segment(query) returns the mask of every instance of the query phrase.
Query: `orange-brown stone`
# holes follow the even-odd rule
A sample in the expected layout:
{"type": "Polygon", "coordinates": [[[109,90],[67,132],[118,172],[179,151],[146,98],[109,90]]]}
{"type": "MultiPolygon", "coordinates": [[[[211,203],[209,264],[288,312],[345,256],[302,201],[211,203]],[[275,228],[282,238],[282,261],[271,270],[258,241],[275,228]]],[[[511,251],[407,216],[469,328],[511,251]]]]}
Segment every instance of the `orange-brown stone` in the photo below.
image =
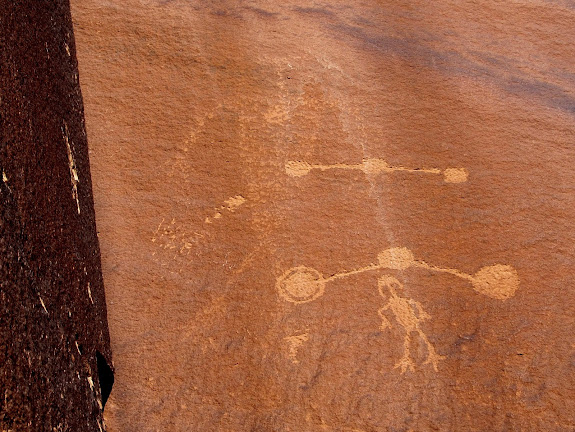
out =
{"type": "Polygon", "coordinates": [[[72,2],[86,114],[117,381],[107,409],[108,431],[504,431],[571,431],[575,422],[575,296],[572,291],[575,280],[575,178],[573,171],[575,124],[575,11],[567,1],[496,2],[398,1],[304,2],[300,1],[196,2],[185,0],[80,0],[72,2]]]}

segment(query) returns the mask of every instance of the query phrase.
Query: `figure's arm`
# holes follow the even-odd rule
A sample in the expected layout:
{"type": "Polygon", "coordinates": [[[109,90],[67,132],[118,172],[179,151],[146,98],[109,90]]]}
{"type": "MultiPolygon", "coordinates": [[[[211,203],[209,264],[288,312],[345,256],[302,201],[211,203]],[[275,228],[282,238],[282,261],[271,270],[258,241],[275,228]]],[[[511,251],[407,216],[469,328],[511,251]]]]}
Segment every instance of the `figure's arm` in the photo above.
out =
{"type": "Polygon", "coordinates": [[[387,318],[383,312],[389,309],[389,305],[387,305],[377,311],[379,315],[382,320],[381,326],[381,330],[385,330],[392,327],[391,323],[387,318]]]}
{"type": "Polygon", "coordinates": [[[416,309],[418,314],[418,318],[422,320],[430,319],[432,317],[426,312],[425,311],[420,303],[412,299],[409,300],[410,305],[414,306],[416,309]]]}

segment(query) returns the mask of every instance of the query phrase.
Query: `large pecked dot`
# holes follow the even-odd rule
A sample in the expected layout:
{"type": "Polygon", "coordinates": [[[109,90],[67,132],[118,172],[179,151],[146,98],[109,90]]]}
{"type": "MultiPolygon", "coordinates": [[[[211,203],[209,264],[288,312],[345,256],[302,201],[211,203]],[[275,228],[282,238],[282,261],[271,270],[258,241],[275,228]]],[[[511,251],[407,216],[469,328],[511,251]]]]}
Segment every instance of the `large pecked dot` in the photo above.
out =
{"type": "Polygon", "coordinates": [[[277,280],[276,287],[280,296],[290,302],[298,304],[312,301],[323,295],[326,282],[322,275],[315,269],[303,266],[299,266],[288,270],[277,280]]]}
{"type": "Polygon", "coordinates": [[[412,252],[408,249],[404,247],[396,247],[394,248],[390,248],[378,254],[378,262],[379,266],[389,269],[404,270],[408,268],[414,264],[415,260],[412,252]]]}
{"type": "Polygon", "coordinates": [[[465,183],[468,179],[468,171],[464,168],[448,168],[443,171],[444,178],[445,183],[465,183]]]}
{"type": "Polygon", "coordinates": [[[497,264],[492,266],[484,267],[477,272],[473,277],[472,283],[475,291],[495,299],[504,300],[514,296],[520,282],[517,271],[512,267],[508,265],[497,264]]]}
{"type": "Polygon", "coordinates": [[[288,161],[285,165],[285,169],[287,174],[293,177],[299,177],[307,175],[311,171],[312,167],[309,163],[301,161],[288,161]]]}
{"type": "Polygon", "coordinates": [[[382,172],[390,169],[390,168],[386,161],[379,159],[372,158],[368,159],[364,159],[362,163],[362,170],[365,174],[372,175],[376,175],[382,172]]]}

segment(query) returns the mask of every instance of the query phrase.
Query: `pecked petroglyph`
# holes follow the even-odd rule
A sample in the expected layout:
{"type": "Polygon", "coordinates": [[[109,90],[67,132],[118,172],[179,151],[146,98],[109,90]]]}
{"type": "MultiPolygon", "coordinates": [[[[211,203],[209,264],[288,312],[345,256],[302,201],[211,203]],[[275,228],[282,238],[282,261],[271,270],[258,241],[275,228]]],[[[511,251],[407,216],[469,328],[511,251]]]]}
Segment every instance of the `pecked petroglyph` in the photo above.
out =
{"type": "Polygon", "coordinates": [[[298,334],[290,336],[285,337],[284,340],[288,343],[289,355],[290,360],[295,364],[299,364],[299,360],[297,358],[297,354],[299,349],[303,344],[309,340],[309,333],[303,333],[302,334],[298,334]]]}
{"type": "Polygon", "coordinates": [[[378,281],[378,291],[383,298],[388,298],[388,302],[377,312],[382,320],[381,329],[384,330],[393,326],[386,316],[385,312],[390,310],[399,325],[403,328],[405,333],[403,342],[404,352],[402,358],[396,363],[395,368],[401,368],[401,374],[405,373],[407,370],[414,371],[415,365],[411,355],[412,334],[416,333],[426,346],[427,350],[427,358],[424,364],[431,364],[435,371],[438,372],[438,363],[446,357],[437,354],[434,347],[428,339],[426,335],[420,327],[420,323],[432,317],[425,311],[420,303],[412,299],[401,296],[398,292],[402,292],[404,287],[396,278],[388,275],[382,275],[378,281]]]}
{"type": "Polygon", "coordinates": [[[388,270],[405,270],[409,268],[420,268],[438,272],[447,273],[469,281],[476,292],[498,300],[505,300],[514,296],[519,286],[519,277],[515,269],[508,265],[499,264],[483,267],[473,275],[467,274],[457,269],[443,268],[431,265],[423,261],[415,259],[412,252],[408,249],[403,247],[387,249],[378,254],[377,262],[361,268],[337,273],[329,277],[325,277],[315,269],[303,266],[295,267],[288,270],[277,279],[276,287],[280,296],[290,302],[298,304],[312,301],[324,294],[326,284],[331,281],[371,271],[388,270]]]}
{"type": "Polygon", "coordinates": [[[195,244],[206,236],[204,233],[194,231],[187,228],[185,223],[178,223],[175,217],[169,222],[167,222],[164,217],[158,226],[151,240],[154,243],[161,249],[174,252],[174,257],[178,255],[187,255],[195,244]]]}
{"type": "MultiPolygon", "coordinates": [[[[483,267],[472,275],[456,269],[438,267],[416,259],[411,250],[404,247],[387,248],[378,254],[376,262],[364,267],[338,273],[325,278],[319,271],[310,267],[300,266],[292,268],[283,273],[276,281],[276,288],[280,297],[286,301],[296,304],[301,304],[313,301],[324,295],[327,283],[336,280],[373,271],[392,270],[404,271],[413,268],[449,274],[468,281],[476,292],[496,300],[504,301],[514,296],[520,284],[519,276],[514,268],[508,265],[498,264],[483,267]]],[[[424,364],[431,364],[436,372],[438,368],[438,364],[444,357],[439,355],[421,328],[420,323],[431,318],[425,311],[420,303],[410,298],[402,296],[403,286],[397,279],[389,275],[381,275],[378,281],[378,291],[381,296],[388,299],[387,303],[377,311],[382,321],[381,327],[382,331],[393,326],[387,317],[385,312],[390,312],[405,332],[403,344],[404,354],[396,366],[403,374],[408,370],[413,371],[415,364],[411,355],[412,334],[416,334],[426,346],[428,355],[424,364]]]]}
{"type": "MultiPolygon", "coordinates": [[[[194,230],[193,228],[184,222],[178,222],[175,217],[168,223],[164,217],[154,232],[151,241],[157,244],[159,248],[175,252],[174,258],[178,255],[188,255],[193,247],[210,234],[207,229],[194,230]]],[[[233,213],[248,201],[243,196],[237,195],[226,200],[222,206],[215,208],[213,216],[207,217],[204,221],[205,224],[210,224],[223,218],[225,213],[233,213]]]]}
{"type": "Polygon", "coordinates": [[[373,158],[363,160],[361,164],[343,164],[343,163],[324,165],[320,164],[312,164],[302,161],[288,161],[285,165],[285,169],[287,174],[293,177],[301,177],[307,175],[313,170],[317,170],[322,171],[339,169],[348,170],[359,170],[363,172],[367,175],[376,175],[384,173],[391,173],[400,171],[418,174],[427,174],[442,175],[445,183],[463,183],[467,181],[468,177],[468,171],[464,168],[447,168],[443,170],[436,168],[408,168],[400,166],[391,166],[385,160],[373,158]]]}
{"type": "Polygon", "coordinates": [[[443,268],[429,264],[420,260],[415,260],[411,251],[406,248],[391,248],[384,251],[378,255],[378,267],[390,269],[403,270],[410,267],[427,269],[433,271],[447,273],[469,281],[475,291],[483,295],[499,300],[506,300],[514,296],[519,286],[520,280],[517,272],[512,266],[500,264],[496,264],[483,267],[473,275],[467,274],[457,269],[443,268]]]}
{"type": "Polygon", "coordinates": [[[225,201],[224,200],[224,205],[214,209],[214,214],[210,217],[206,217],[205,223],[212,223],[213,220],[222,218],[225,211],[233,213],[241,206],[246,202],[246,199],[240,195],[236,195],[238,196],[231,197],[225,201]]]}
{"type": "Polygon", "coordinates": [[[303,266],[299,266],[291,269],[286,272],[277,280],[276,285],[279,295],[286,300],[295,304],[311,302],[324,294],[326,284],[327,280],[315,269],[303,266]]]}

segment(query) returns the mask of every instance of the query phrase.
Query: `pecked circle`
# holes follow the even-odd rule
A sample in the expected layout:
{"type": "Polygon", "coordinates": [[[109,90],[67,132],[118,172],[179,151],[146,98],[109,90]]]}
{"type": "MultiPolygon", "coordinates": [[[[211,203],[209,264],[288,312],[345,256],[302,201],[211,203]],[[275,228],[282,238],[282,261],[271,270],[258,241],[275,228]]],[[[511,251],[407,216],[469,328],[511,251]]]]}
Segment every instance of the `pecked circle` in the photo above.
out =
{"type": "Polygon", "coordinates": [[[299,266],[288,270],[277,280],[276,287],[280,296],[290,302],[298,304],[309,302],[315,300],[324,294],[325,286],[326,282],[322,275],[315,269],[303,266],[299,266]]]}

